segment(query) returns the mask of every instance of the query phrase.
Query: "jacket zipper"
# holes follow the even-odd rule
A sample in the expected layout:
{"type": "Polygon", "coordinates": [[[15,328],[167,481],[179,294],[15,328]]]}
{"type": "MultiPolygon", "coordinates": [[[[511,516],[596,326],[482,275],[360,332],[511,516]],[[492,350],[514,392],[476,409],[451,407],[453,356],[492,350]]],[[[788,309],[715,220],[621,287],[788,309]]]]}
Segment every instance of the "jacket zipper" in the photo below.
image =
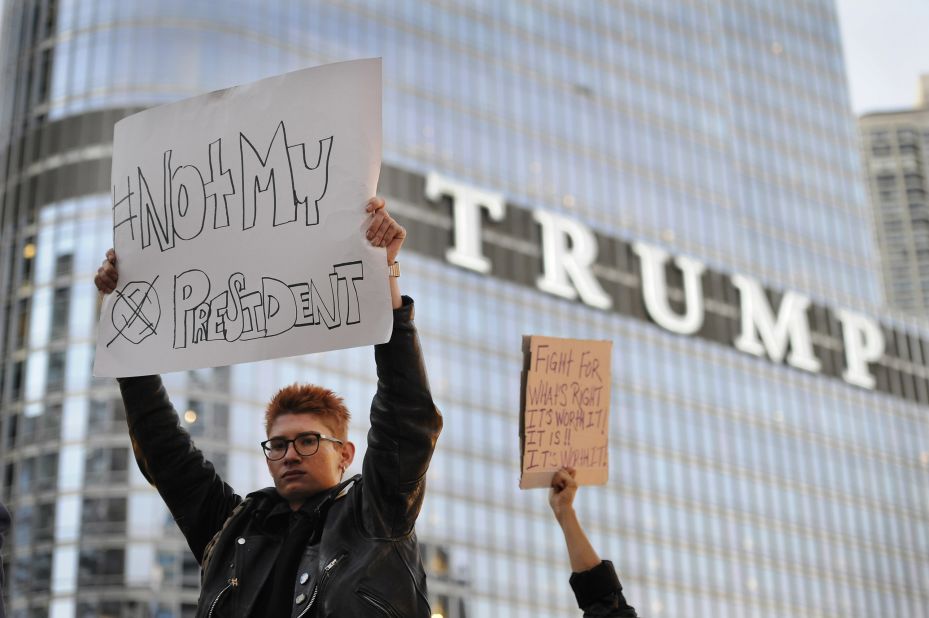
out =
{"type": "Polygon", "coordinates": [[[364,589],[360,589],[356,592],[361,598],[381,612],[385,616],[392,618],[399,618],[398,614],[393,609],[380,599],[364,589]]]}
{"type": "Polygon", "coordinates": [[[220,599],[226,591],[232,588],[237,587],[239,582],[237,578],[233,577],[228,580],[227,586],[222,589],[217,595],[214,599],[210,606],[210,609],[207,618],[211,618],[216,607],[220,599]]]}
{"type": "Polygon", "coordinates": [[[314,587],[314,589],[306,608],[296,618],[303,618],[307,613],[312,608],[320,593],[325,586],[332,571],[336,565],[346,554],[342,554],[332,559],[324,568],[319,582],[314,587]]]}

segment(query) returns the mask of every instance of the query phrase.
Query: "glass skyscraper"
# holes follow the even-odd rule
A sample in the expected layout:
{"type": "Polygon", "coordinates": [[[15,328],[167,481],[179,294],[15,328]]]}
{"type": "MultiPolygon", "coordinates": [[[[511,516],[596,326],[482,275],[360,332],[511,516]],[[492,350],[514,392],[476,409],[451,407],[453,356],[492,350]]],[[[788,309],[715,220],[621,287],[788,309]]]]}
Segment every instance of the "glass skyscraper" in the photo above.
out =
{"type": "MultiPolygon", "coordinates": [[[[881,313],[877,271],[833,0],[629,0],[604,4],[547,0],[360,0],[195,2],[190,0],[8,0],[4,5],[0,86],[0,382],[3,499],[14,516],[14,529],[4,549],[7,606],[12,616],[191,616],[198,592],[199,570],[166,510],[133,463],[116,384],[91,377],[98,300],[91,279],[111,241],[110,154],[114,121],[150,106],[304,67],[353,58],[384,57],[384,160],[379,191],[411,233],[403,255],[402,289],[413,296],[433,389],[445,420],[417,530],[425,548],[434,612],[445,617],[555,617],[578,614],[567,582],[569,562],[542,490],[518,490],[521,334],[613,340],[610,482],[579,492],[578,509],[598,551],[618,565],[628,600],[646,617],[921,617],[929,598],[929,332],[881,313]],[[464,260],[455,213],[469,195],[480,207],[479,260],[464,260]]],[[[319,382],[343,394],[354,412],[352,435],[362,444],[375,377],[370,348],[169,375],[165,382],[188,430],[240,494],[269,483],[259,448],[262,408],[275,388],[296,381],[319,382]]]]}

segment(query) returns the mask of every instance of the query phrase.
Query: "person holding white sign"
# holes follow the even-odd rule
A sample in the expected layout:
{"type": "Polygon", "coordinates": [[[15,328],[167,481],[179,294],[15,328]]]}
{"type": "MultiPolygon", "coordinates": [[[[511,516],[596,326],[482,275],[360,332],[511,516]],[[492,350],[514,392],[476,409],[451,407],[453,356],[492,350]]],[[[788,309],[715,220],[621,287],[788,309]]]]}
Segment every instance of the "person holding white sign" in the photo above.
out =
{"type": "Polygon", "coordinates": [[[578,487],[575,477],[575,469],[568,467],[559,470],[553,477],[549,494],[549,504],[563,532],[572,570],[570,582],[580,608],[585,618],[636,618],[637,614],[634,608],[628,605],[622,593],[622,588],[612,562],[600,558],[587,537],[579,521],[573,505],[578,487]]]}
{"type": "MultiPolygon", "coordinates": [[[[387,212],[384,201],[373,197],[366,206],[369,217],[367,239],[375,246],[386,248],[394,313],[391,340],[375,347],[378,381],[371,409],[371,425],[361,474],[344,481],[343,474],[354,458],[355,446],[347,439],[348,413],[341,399],[326,388],[299,384],[284,388],[270,402],[265,414],[268,439],[261,443],[274,485],[241,498],[220,478],[183,429],[158,376],[119,378],[131,438],[140,468],[161,494],[201,566],[202,584],[196,617],[363,616],[430,616],[424,572],[413,526],[423,503],[426,473],[443,421],[431,397],[413,317],[413,301],[399,293],[397,255],[407,234],[387,212]]],[[[102,293],[115,290],[118,279],[116,255],[110,250],[94,281],[102,293]]]]}

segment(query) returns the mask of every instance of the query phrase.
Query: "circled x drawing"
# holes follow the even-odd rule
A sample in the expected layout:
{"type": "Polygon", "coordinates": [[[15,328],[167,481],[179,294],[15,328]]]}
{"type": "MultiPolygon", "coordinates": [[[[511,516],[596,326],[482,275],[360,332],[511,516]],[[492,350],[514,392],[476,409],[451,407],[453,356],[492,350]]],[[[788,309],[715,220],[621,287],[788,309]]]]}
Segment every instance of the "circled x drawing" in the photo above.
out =
{"type": "Polygon", "coordinates": [[[161,316],[161,306],[154,285],[158,278],[157,275],[151,283],[144,281],[133,281],[126,284],[122,289],[116,291],[117,298],[114,303],[111,315],[112,322],[117,334],[108,342],[107,348],[117,339],[121,337],[134,344],[138,344],[156,332],[161,316]]]}

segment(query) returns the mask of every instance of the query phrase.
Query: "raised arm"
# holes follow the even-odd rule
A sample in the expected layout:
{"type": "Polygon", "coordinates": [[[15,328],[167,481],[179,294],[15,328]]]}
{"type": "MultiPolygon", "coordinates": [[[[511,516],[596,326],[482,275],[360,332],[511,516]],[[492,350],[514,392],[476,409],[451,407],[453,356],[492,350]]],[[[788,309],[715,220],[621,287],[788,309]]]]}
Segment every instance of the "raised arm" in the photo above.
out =
{"type": "Polygon", "coordinates": [[[611,561],[602,561],[584,532],[573,506],[574,499],[578,488],[574,468],[563,468],[554,475],[549,496],[549,503],[564,535],[572,571],[570,582],[579,606],[584,612],[585,618],[608,617],[633,618],[637,616],[635,610],[627,604],[622,592],[622,588],[611,561]]]}
{"type": "MultiPolygon", "coordinates": [[[[212,465],[195,446],[190,436],[180,425],[179,418],[164,389],[160,376],[119,378],[131,441],[138,465],[145,476],[158,490],[186,539],[196,559],[200,562],[206,545],[241,499],[219,476],[212,465]]],[[[110,249],[95,278],[95,283],[99,291],[105,294],[113,291],[119,283],[115,251],[110,249]]]]}
{"type": "Polygon", "coordinates": [[[564,535],[572,571],[576,573],[586,571],[600,564],[601,559],[591,544],[579,522],[573,503],[578,487],[575,477],[576,471],[572,468],[563,468],[556,473],[552,481],[552,488],[549,493],[549,502],[556,519],[560,526],[564,535]]]}
{"type": "MultiPolygon", "coordinates": [[[[377,390],[371,406],[371,424],[363,466],[364,523],[372,535],[395,538],[408,534],[413,527],[424,497],[426,472],[442,425],[442,418],[432,399],[417,333],[413,321],[413,300],[400,295],[398,277],[390,277],[390,286],[394,311],[394,325],[390,342],[375,347],[378,381],[377,390]]],[[[388,265],[393,264],[406,237],[406,231],[389,216],[383,201],[375,198],[368,205],[371,222],[368,229],[368,239],[376,246],[386,246],[388,265]]]]}

